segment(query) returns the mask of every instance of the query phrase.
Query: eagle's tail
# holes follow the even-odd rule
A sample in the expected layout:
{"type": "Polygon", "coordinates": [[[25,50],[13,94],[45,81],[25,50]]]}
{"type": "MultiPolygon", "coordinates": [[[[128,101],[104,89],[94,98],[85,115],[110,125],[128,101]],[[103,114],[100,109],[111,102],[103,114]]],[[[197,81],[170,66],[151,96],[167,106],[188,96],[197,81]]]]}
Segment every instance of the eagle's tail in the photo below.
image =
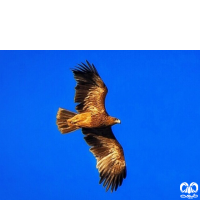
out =
{"type": "Polygon", "coordinates": [[[67,122],[67,120],[75,116],[76,114],[76,113],[60,108],[58,109],[60,110],[58,110],[56,118],[57,118],[56,123],[58,127],[59,130],[62,134],[67,133],[74,131],[78,129],[78,127],[73,126],[69,126],[67,122]]]}

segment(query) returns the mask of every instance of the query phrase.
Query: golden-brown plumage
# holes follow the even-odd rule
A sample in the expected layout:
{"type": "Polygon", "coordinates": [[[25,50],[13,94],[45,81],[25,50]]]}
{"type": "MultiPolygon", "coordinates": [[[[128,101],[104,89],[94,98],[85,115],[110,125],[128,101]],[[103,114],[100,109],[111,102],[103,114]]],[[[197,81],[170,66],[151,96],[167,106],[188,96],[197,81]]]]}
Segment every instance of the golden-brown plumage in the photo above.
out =
{"type": "Polygon", "coordinates": [[[75,101],[76,103],[80,103],[75,107],[78,113],[74,113],[65,109],[59,108],[57,115],[57,121],[58,129],[63,133],[68,133],[76,130],[82,127],[82,131],[85,137],[86,142],[91,146],[90,151],[93,153],[97,160],[97,167],[99,171],[101,179],[100,178],[100,183],[104,182],[103,184],[104,188],[106,185],[106,191],[111,187],[111,191],[115,190],[121,185],[123,180],[126,176],[126,167],[123,150],[121,146],[116,139],[112,131],[111,126],[115,124],[120,123],[120,120],[114,117],[109,116],[105,108],[105,97],[108,91],[106,86],[100,77],[96,69],[92,63],[92,65],[87,61],[87,65],[83,63],[74,69],[72,71],[77,82],[76,88],[75,101]]]}
{"type": "Polygon", "coordinates": [[[83,134],[87,135],[84,138],[89,145],[91,146],[90,150],[94,155],[96,157],[97,163],[96,167],[97,167],[101,177],[99,182],[100,184],[104,181],[103,186],[106,187],[106,192],[111,186],[111,191],[115,190],[116,191],[119,185],[120,186],[121,186],[123,179],[126,178],[126,167],[123,150],[121,146],[118,142],[113,134],[110,126],[103,128],[85,129],[87,128],[82,128],[83,134]]]}

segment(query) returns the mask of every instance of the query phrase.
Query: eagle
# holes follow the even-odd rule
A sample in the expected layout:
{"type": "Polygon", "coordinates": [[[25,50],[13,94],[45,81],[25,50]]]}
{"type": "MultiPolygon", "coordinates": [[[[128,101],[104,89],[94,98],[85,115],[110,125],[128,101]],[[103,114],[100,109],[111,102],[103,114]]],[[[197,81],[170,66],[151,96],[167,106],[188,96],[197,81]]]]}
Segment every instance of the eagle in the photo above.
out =
{"type": "Polygon", "coordinates": [[[75,103],[78,103],[76,107],[77,113],[61,108],[59,108],[56,118],[57,118],[56,123],[60,132],[63,134],[69,133],[81,128],[84,135],[84,138],[88,145],[91,146],[90,150],[96,158],[97,164],[96,166],[98,170],[100,175],[100,179],[99,184],[103,183],[103,187],[106,187],[106,192],[111,188],[111,192],[116,191],[126,177],[126,166],[123,149],[117,140],[112,131],[112,125],[121,123],[119,119],[111,116],[107,112],[105,106],[105,98],[108,90],[105,84],[101,78],[94,65],[89,63],[86,59],[86,64],[84,63],[78,64],[72,71],[77,84],[75,88],[75,103]]]}

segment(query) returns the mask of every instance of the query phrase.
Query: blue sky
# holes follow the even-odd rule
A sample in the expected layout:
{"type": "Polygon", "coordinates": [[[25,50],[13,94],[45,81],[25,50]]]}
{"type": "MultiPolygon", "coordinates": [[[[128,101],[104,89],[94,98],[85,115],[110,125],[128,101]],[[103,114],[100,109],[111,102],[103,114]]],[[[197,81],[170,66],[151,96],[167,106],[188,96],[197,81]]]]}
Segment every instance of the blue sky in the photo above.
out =
{"type": "Polygon", "coordinates": [[[4,200],[67,199],[86,199],[90,200],[97,199],[180,199],[180,184],[183,182],[200,184],[200,75],[200,51],[195,51],[0,51],[0,80],[1,96],[0,100],[1,110],[0,119],[1,123],[0,130],[1,137],[0,144],[0,199],[4,200]],[[89,146],[85,143],[81,130],[65,135],[61,135],[56,126],[56,114],[59,107],[75,111],[74,95],[76,83],[69,69],[86,60],[94,64],[109,90],[106,100],[106,107],[109,114],[120,119],[122,123],[113,127],[113,131],[124,150],[127,167],[127,177],[117,191],[112,193],[108,192],[99,184],[99,176],[96,166],[96,160],[89,151],[89,146]]]}

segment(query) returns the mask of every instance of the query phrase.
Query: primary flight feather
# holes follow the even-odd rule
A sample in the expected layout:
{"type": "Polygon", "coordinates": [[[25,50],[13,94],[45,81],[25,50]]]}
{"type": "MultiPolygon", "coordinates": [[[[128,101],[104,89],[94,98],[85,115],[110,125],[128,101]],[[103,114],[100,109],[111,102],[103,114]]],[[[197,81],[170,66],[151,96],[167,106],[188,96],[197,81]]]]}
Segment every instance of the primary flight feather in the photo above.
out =
{"type": "Polygon", "coordinates": [[[115,124],[120,123],[120,120],[114,117],[109,116],[105,108],[105,98],[108,91],[106,86],[99,75],[94,65],[86,61],[87,64],[81,63],[76,68],[72,70],[75,80],[77,81],[75,98],[75,102],[79,104],[75,107],[78,113],[71,112],[60,107],[57,114],[57,120],[56,122],[61,133],[65,134],[76,130],[82,127],[82,131],[85,136],[84,138],[88,145],[91,146],[90,150],[96,158],[97,162],[96,166],[100,174],[100,184],[103,183],[103,186],[106,187],[107,192],[111,187],[111,193],[114,189],[116,191],[126,177],[126,167],[123,150],[121,146],[115,137],[112,131],[111,126],[115,124]]]}

